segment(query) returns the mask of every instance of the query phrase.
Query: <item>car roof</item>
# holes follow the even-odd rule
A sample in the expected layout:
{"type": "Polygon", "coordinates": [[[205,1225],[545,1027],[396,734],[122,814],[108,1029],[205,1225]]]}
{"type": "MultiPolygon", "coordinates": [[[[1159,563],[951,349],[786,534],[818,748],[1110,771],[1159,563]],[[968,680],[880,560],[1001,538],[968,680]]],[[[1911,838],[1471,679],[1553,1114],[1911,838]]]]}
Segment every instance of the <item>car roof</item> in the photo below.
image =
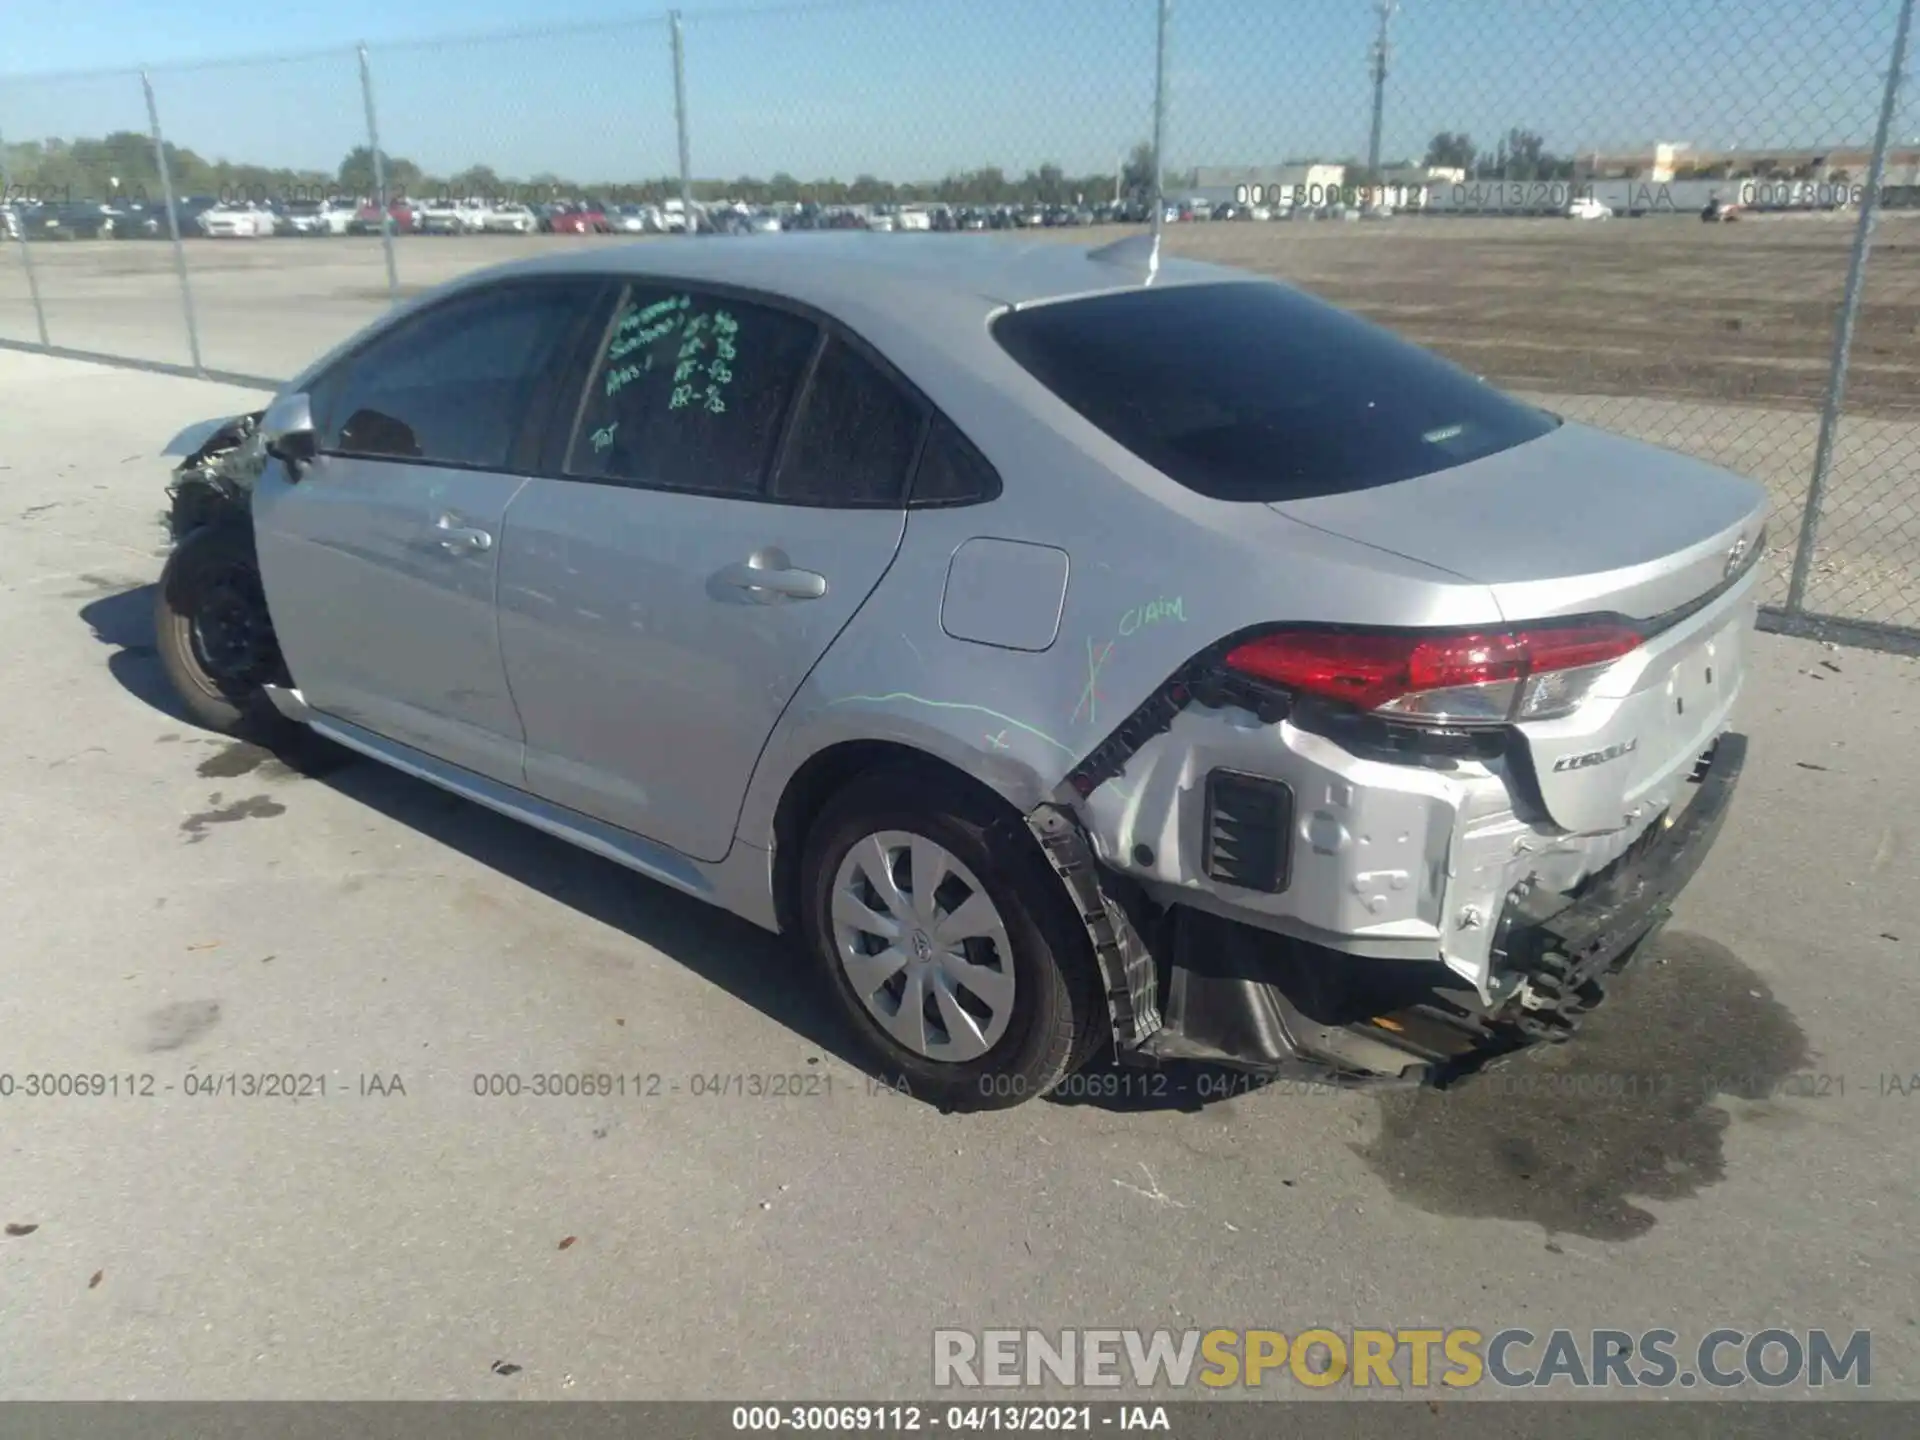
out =
{"type": "MultiPolygon", "coordinates": [[[[993,309],[1137,288],[1147,282],[1141,255],[1101,258],[1098,249],[1053,242],[983,241],[977,238],[933,235],[906,240],[859,232],[794,234],[773,243],[646,241],[511,263],[471,277],[476,282],[513,276],[590,272],[729,284],[783,296],[832,314],[898,307],[902,320],[911,320],[913,307],[929,300],[968,301],[993,309]]],[[[1151,283],[1157,286],[1258,279],[1244,271],[1163,256],[1151,283]]]]}

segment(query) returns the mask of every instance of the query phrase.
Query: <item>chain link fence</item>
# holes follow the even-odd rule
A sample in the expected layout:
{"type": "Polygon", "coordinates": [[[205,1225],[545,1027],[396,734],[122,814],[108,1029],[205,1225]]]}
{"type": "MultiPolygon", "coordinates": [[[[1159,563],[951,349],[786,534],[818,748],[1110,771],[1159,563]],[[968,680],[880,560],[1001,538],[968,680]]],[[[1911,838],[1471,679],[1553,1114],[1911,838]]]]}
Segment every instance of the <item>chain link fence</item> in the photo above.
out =
{"type": "Polygon", "coordinates": [[[1775,497],[1764,591],[1772,628],[1920,653],[1920,103],[1904,83],[1913,0],[1668,0],[1630,7],[1607,0],[1327,0],[1253,8],[1232,0],[823,0],[787,8],[716,11],[130,72],[0,78],[0,152],[8,258],[0,262],[0,343],[272,383],[402,299],[477,266],[550,248],[691,231],[851,226],[999,231],[1087,244],[1151,223],[1169,250],[1280,276],[1366,315],[1557,411],[1758,477],[1775,497]]]}

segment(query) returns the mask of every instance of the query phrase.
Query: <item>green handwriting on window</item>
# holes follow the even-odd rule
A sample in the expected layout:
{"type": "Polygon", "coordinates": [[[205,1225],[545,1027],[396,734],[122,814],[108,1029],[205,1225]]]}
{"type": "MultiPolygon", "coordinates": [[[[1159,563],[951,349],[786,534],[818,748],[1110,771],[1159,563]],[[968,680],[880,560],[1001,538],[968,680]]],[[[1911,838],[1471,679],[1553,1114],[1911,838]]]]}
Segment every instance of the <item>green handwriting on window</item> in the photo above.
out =
{"type": "Polygon", "coordinates": [[[727,412],[725,393],[734,376],[738,322],[730,312],[722,310],[709,315],[696,315],[687,320],[676,359],[673,390],[669,400],[669,409],[681,409],[696,405],[714,415],[727,412]]]}
{"type": "Polygon", "coordinates": [[[604,394],[610,397],[644,373],[652,369],[652,356],[647,356],[643,363],[630,365],[607,371],[604,394]]]}
{"type": "MultiPolygon", "coordinates": [[[[681,324],[684,312],[691,304],[691,296],[683,294],[661,300],[640,309],[627,311],[618,322],[607,352],[606,363],[611,366],[644,350],[675,331],[681,324]]],[[[608,370],[605,382],[605,395],[611,396],[640,375],[653,369],[653,356],[647,355],[642,362],[608,370]]]]}

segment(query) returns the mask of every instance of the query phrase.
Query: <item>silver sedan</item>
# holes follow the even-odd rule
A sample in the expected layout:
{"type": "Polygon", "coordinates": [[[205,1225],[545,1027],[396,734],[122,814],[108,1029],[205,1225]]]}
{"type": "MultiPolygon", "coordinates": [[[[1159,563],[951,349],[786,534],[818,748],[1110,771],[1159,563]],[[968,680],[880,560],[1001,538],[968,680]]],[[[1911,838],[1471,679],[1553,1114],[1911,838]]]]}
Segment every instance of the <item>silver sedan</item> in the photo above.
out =
{"type": "Polygon", "coordinates": [[[1144,236],[1100,249],[939,236],[798,235],[771,249],[714,242],[599,249],[485,270],[413,301],[309,367],[263,413],[210,424],[177,440],[173,550],[157,611],[163,660],[199,721],[227,732],[296,724],[793,937],[880,1070],[943,1106],[1001,1106],[1045,1093],[1094,1056],[1141,1066],[1198,1058],[1256,1070],[1433,1077],[1511,1047],[1566,1035],[1657,927],[1724,820],[1745,743],[1727,727],[1742,681],[1765,506],[1757,485],[1693,460],[1557,419],[1344,312],[1267,278],[1162,257],[1144,236]]]}

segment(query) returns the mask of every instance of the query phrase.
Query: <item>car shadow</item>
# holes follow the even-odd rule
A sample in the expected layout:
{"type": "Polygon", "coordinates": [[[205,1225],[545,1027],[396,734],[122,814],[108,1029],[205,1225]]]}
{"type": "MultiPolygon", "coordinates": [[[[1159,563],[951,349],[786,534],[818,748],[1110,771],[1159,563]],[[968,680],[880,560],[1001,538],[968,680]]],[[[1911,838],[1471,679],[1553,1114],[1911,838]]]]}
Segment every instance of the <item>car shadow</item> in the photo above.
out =
{"type": "MultiPolygon", "coordinates": [[[[326,785],[362,805],[662,953],[855,1069],[871,1075],[873,1070],[798,947],[724,911],[535,829],[299,729],[270,757],[302,777],[326,785]]],[[[1171,1110],[1192,1112],[1248,1092],[1248,1077],[1198,1062],[1174,1062],[1151,1072],[1097,1059],[1044,1095],[1050,1103],[1129,1114],[1171,1110]]],[[[180,703],[159,662],[152,623],[157,586],[147,584],[94,597],[78,611],[96,639],[111,649],[107,670],[128,693],[183,727],[197,728],[180,703]]]]}
{"type": "MultiPolygon", "coordinates": [[[[320,783],[435,841],[658,951],[857,1070],[868,1070],[844,1022],[813,982],[812,970],[797,947],[735,916],[519,822],[302,731],[270,757],[306,779],[320,783]]],[[[107,670],[127,692],[182,726],[192,727],[159,663],[153,632],[154,584],[92,598],[78,613],[98,641],[112,648],[107,670]]]]}
{"type": "Polygon", "coordinates": [[[112,648],[107,664],[110,675],[131,695],[180,724],[192,724],[159,663],[153,621],[158,585],[150,583],[123,590],[103,593],[82,607],[78,614],[90,627],[95,639],[112,648]]]}

